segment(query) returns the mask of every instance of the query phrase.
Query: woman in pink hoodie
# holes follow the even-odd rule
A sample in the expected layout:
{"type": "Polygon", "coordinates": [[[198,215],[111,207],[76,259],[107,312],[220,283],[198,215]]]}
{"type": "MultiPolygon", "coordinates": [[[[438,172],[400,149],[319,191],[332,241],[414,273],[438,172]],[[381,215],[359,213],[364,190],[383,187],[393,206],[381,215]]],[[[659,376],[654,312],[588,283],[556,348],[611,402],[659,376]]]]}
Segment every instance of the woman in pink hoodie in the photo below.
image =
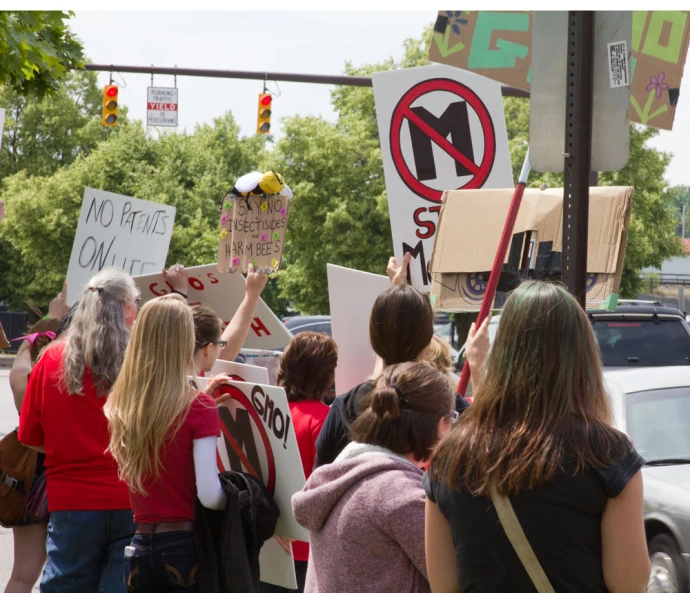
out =
{"type": "Polygon", "coordinates": [[[454,406],[454,396],[444,375],[426,363],[410,362],[388,366],[376,382],[375,388],[363,403],[364,409],[351,428],[352,441],[333,463],[319,468],[311,475],[303,491],[294,495],[292,500],[295,519],[310,532],[311,549],[304,593],[339,593],[343,591],[356,591],[360,593],[425,593],[430,591],[427,575],[424,542],[424,514],[425,494],[422,482],[423,470],[438,439],[446,433],[457,416],[454,406]]]}

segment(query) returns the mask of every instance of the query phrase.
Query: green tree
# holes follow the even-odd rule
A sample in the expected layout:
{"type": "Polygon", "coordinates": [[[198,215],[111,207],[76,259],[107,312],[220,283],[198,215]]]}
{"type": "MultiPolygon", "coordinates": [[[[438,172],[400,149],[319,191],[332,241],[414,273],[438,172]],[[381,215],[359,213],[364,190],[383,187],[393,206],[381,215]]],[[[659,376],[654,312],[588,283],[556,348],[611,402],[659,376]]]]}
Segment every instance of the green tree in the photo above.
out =
{"type": "Polygon", "coordinates": [[[97,85],[97,76],[95,72],[75,71],[68,74],[57,91],[38,100],[18,92],[10,86],[0,87],[0,104],[7,109],[4,134],[0,156],[0,179],[25,169],[29,175],[50,175],[59,168],[70,164],[79,157],[87,156],[100,142],[117,133],[127,123],[126,108],[122,107],[118,126],[113,128],[103,127],[100,121],[102,94],[97,85]]]}
{"type": "Polygon", "coordinates": [[[678,236],[683,236],[687,237],[690,232],[690,228],[688,224],[690,220],[690,186],[686,185],[673,186],[668,188],[667,193],[669,198],[668,207],[672,215],[680,217],[677,233],[678,236]],[[685,206],[685,235],[682,235],[683,226],[682,225],[682,207],[685,206]]]}
{"type": "Polygon", "coordinates": [[[0,11],[0,85],[8,85],[23,94],[30,96],[40,96],[58,90],[60,82],[66,77],[69,66],[83,66],[83,47],[79,40],[71,34],[66,22],[73,14],[72,12],[54,11],[0,11]]]}
{"type": "Polygon", "coordinates": [[[240,139],[238,127],[231,115],[227,114],[210,125],[198,126],[192,134],[168,133],[156,137],[146,132],[140,121],[126,126],[87,155],[47,176],[29,175],[25,170],[5,179],[1,196],[7,203],[7,215],[0,229],[0,246],[5,240],[21,258],[14,257],[0,269],[0,300],[19,306],[28,295],[39,305],[45,305],[58,291],[65,277],[85,187],[91,187],[176,206],[176,218],[167,264],[180,260],[187,265],[206,264],[216,261],[219,202],[237,177],[256,168],[263,155],[265,139],[256,136],[240,139]]]}

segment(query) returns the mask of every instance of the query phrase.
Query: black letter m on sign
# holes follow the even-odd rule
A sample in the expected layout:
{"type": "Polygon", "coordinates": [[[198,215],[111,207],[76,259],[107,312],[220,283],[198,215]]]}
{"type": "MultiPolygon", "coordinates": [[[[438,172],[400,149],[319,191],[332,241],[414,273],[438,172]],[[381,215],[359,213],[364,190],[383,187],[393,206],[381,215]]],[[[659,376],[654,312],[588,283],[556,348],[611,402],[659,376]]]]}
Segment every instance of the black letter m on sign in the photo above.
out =
{"type": "MultiPolygon", "coordinates": [[[[467,104],[464,100],[449,105],[439,119],[423,107],[416,107],[410,108],[415,114],[444,138],[451,136],[451,142],[454,147],[470,160],[474,162],[474,156],[469,124],[467,104]]],[[[432,149],[432,139],[410,121],[410,130],[414,159],[418,180],[422,181],[435,180],[437,176],[432,149]]],[[[455,162],[456,174],[460,177],[472,174],[463,165],[456,160],[455,162]]]]}

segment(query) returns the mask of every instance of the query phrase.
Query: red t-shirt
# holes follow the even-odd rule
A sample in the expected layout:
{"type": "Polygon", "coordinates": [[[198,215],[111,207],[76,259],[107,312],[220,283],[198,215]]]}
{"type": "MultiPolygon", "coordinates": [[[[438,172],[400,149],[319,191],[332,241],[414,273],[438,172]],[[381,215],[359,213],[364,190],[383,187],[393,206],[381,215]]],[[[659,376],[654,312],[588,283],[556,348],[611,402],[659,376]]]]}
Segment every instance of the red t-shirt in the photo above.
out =
{"type": "Polygon", "coordinates": [[[220,421],[216,402],[208,395],[201,392],[192,403],[184,422],[172,439],[167,439],[161,458],[161,472],[157,479],[144,480],[145,495],[129,492],[135,523],[152,523],[194,520],[197,495],[195,470],[193,455],[193,440],[214,436],[220,436],[220,421]]]}
{"type": "MultiPolygon", "coordinates": [[[[315,463],[316,455],[316,448],[315,444],[329,411],[329,407],[321,402],[310,400],[304,401],[290,402],[289,406],[299,451],[306,479],[310,477],[315,463]]],[[[309,556],[309,543],[296,541],[292,544],[294,560],[307,561],[309,556]]]]}
{"type": "Polygon", "coordinates": [[[31,372],[22,407],[18,437],[23,444],[33,446],[43,446],[46,452],[45,463],[49,512],[69,510],[121,510],[130,508],[128,489],[125,483],[119,480],[117,464],[111,455],[105,452],[109,444],[108,422],[103,412],[106,396],[97,396],[91,373],[86,368],[83,379],[83,396],[69,393],[59,384],[63,368],[62,357],[65,345],[63,341],[48,346],[31,372]]]}

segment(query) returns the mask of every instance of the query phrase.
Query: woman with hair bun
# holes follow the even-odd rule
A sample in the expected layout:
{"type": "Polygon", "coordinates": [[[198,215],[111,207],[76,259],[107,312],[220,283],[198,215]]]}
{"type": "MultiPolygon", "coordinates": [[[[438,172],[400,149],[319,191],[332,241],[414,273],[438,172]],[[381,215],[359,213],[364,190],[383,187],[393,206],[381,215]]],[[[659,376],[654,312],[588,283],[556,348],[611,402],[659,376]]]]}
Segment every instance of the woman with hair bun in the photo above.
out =
{"type": "MultiPolygon", "coordinates": [[[[316,444],[316,467],[333,462],[349,441],[349,429],[357,418],[362,408],[362,403],[374,387],[375,381],[388,366],[400,363],[425,360],[433,337],[434,325],[434,314],[428,297],[411,286],[404,284],[396,284],[380,294],[373,305],[370,317],[369,332],[371,346],[377,356],[377,362],[371,380],[361,383],[345,394],[337,397],[333,403],[316,444]]],[[[456,408],[460,413],[470,404],[459,395],[454,403],[456,408]]]]}
{"type": "Polygon", "coordinates": [[[446,434],[457,417],[453,393],[444,375],[425,362],[407,362],[387,366],[364,401],[362,411],[351,427],[351,441],[334,462],[315,470],[302,491],[292,497],[295,519],[310,532],[311,553],[307,571],[305,593],[318,593],[402,591],[413,593],[429,592],[424,544],[424,507],[425,495],[422,480],[423,470],[439,438],[446,434]]]}

